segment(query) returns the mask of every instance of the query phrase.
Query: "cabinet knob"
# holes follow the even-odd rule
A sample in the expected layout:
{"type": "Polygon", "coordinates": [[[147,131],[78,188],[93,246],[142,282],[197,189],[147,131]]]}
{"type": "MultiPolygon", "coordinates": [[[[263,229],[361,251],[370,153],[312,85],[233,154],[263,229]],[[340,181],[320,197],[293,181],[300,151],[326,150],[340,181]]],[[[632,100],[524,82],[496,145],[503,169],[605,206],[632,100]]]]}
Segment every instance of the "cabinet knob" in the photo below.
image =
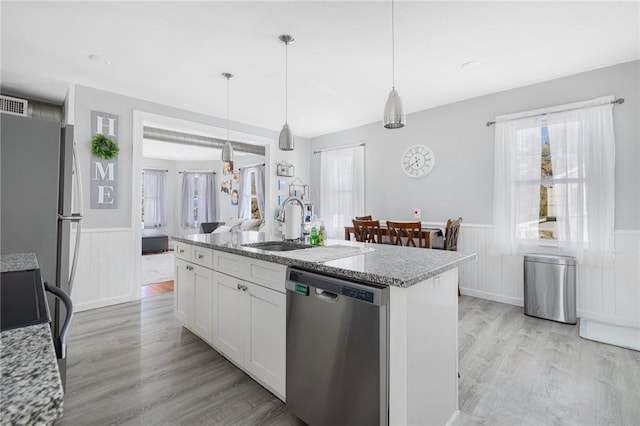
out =
{"type": "Polygon", "coordinates": [[[179,249],[179,253],[181,254],[185,252],[184,251],[183,249],[179,249]]]}

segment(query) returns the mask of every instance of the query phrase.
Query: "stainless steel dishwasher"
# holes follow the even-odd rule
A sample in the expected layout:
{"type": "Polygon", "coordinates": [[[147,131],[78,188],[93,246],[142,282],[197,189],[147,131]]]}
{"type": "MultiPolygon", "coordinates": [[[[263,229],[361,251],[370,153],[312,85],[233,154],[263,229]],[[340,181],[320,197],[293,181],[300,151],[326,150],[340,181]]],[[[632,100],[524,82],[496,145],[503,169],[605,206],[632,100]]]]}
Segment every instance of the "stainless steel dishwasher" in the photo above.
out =
{"type": "Polygon", "coordinates": [[[326,425],[388,425],[388,353],[389,291],[388,287],[361,284],[290,268],[287,272],[286,406],[302,420],[311,426],[326,425]]]}

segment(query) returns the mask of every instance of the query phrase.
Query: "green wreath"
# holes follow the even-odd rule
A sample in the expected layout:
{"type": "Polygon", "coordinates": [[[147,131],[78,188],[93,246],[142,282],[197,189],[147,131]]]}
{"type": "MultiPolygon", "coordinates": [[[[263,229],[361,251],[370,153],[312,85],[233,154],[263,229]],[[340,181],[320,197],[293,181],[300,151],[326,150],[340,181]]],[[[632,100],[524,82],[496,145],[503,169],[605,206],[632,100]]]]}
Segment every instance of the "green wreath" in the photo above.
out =
{"type": "Polygon", "coordinates": [[[108,138],[103,134],[100,133],[95,135],[92,139],[91,146],[91,151],[93,155],[99,158],[107,160],[111,160],[117,156],[119,152],[119,145],[112,140],[108,138]]]}

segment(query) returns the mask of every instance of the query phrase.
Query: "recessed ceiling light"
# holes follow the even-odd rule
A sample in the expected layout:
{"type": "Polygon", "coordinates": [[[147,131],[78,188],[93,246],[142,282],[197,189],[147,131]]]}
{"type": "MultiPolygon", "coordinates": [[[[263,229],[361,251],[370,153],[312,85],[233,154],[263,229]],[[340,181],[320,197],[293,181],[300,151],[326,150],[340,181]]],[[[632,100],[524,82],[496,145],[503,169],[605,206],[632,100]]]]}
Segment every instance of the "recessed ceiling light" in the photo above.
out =
{"type": "Polygon", "coordinates": [[[478,68],[480,65],[480,63],[475,61],[468,61],[470,62],[466,62],[461,65],[461,69],[466,70],[470,70],[478,68]]]}
{"type": "Polygon", "coordinates": [[[89,59],[94,62],[99,64],[108,65],[112,62],[107,58],[99,55],[91,54],[90,56],[89,54],[89,59]]]}

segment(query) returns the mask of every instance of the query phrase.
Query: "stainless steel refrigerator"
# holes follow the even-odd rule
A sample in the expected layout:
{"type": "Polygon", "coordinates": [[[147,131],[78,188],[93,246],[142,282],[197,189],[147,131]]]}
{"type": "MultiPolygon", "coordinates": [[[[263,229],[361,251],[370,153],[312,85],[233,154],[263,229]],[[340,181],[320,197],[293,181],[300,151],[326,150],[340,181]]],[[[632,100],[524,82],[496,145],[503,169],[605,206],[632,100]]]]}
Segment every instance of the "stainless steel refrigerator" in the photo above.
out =
{"type": "MultiPolygon", "coordinates": [[[[3,254],[29,252],[36,253],[43,281],[59,288],[71,296],[79,245],[81,210],[82,203],[76,151],[74,146],[72,125],[62,126],[61,121],[54,118],[61,117],[61,113],[51,115],[52,120],[0,113],[0,148],[1,166],[0,173],[1,195],[0,250],[3,254]],[[71,247],[71,225],[77,222],[76,239],[71,247]],[[71,202],[79,208],[73,211],[71,202]]],[[[52,320],[52,332],[55,340],[61,333],[66,314],[65,306],[52,297],[48,299],[52,320]]],[[[62,358],[58,360],[63,383],[66,377],[66,360],[63,347],[62,358]]]]}

